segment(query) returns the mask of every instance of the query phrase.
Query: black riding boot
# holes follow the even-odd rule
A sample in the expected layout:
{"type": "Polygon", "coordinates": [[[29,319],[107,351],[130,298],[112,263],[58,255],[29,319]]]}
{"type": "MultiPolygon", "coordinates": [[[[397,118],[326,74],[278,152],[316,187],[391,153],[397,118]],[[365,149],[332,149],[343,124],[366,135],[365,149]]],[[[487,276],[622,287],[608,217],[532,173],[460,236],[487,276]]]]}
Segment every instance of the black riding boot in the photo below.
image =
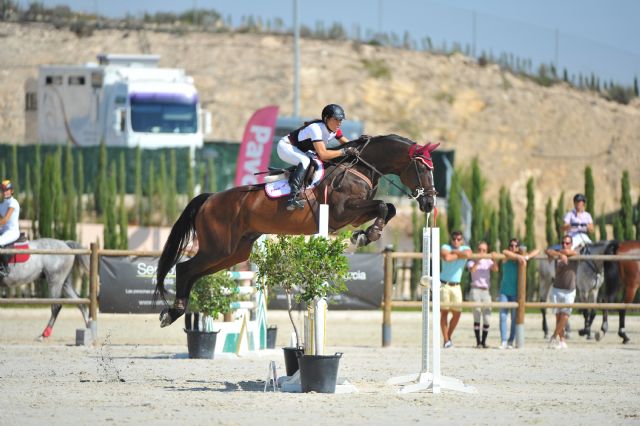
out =
{"type": "Polygon", "coordinates": [[[8,260],[7,255],[2,254],[4,255],[0,255],[0,280],[3,279],[8,276],[9,273],[8,268],[8,260]]]}
{"type": "Polygon", "coordinates": [[[298,199],[301,188],[303,184],[304,175],[306,170],[303,164],[299,163],[296,168],[294,172],[290,175],[289,182],[291,190],[290,198],[287,202],[286,207],[287,210],[292,211],[295,209],[304,209],[304,203],[298,199]]]}

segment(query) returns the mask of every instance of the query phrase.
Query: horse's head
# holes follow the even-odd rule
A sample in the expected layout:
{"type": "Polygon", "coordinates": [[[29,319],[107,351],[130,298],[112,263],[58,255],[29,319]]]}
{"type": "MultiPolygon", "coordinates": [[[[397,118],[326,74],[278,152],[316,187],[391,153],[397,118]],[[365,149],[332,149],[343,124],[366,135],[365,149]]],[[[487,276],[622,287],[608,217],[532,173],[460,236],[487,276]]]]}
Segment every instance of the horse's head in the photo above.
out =
{"type": "Polygon", "coordinates": [[[440,144],[434,144],[428,143],[423,146],[416,144],[412,144],[408,149],[408,162],[406,166],[399,176],[403,184],[412,189],[411,198],[417,201],[421,210],[426,213],[431,212],[435,205],[437,192],[435,191],[433,172],[433,162],[431,156],[431,152],[435,150],[440,144]]]}

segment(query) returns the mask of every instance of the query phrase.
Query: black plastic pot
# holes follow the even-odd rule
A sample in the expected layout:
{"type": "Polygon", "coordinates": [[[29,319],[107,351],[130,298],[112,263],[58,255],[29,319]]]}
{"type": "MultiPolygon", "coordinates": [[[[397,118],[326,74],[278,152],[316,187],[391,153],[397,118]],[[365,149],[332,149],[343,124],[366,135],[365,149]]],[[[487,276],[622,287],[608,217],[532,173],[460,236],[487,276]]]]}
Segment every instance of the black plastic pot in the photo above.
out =
{"type": "Polygon", "coordinates": [[[266,337],[266,347],[269,349],[273,349],[275,348],[277,333],[277,326],[273,325],[274,326],[270,326],[267,328],[266,337]]]}
{"type": "Polygon", "coordinates": [[[304,350],[303,348],[289,347],[283,347],[285,363],[286,373],[287,376],[293,376],[299,368],[298,361],[298,356],[303,354],[304,350]]]}
{"type": "Polygon", "coordinates": [[[184,330],[187,335],[187,339],[189,358],[202,359],[213,359],[217,335],[219,331],[211,332],[207,332],[195,330],[188,330],[184,330]]]}
{"type": "Polygon", "coordinates": [[[301,385],[302,392],[335,393],[338,375],[339,363],[342,353],[337,353],[334,355],[299,355],[298,359],[300,371],[301,385]]]}

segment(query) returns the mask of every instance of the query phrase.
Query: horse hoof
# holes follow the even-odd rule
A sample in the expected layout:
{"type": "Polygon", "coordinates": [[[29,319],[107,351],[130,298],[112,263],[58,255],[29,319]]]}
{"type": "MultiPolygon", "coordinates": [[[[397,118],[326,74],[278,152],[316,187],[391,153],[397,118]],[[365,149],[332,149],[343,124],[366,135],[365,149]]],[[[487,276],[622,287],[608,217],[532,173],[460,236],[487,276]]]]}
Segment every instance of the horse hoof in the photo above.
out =
{"type": "Polygon", "coordinates": [[[581,336],[585,336],[587,334],[586,330],[582,329],[578,331],[579,335],[581,336]]]}
{"type": "Polygon", "coordinates": [[[170,314],[168,309],[166,309],[161,312],[160,317],[160,324],[161,328],[171,325],[173,322],[173,320],[170,314]]]}
{"type": "Polygon", "coordinates": [[[45,337],[43,335],[40,335],[34,339],[36,340],[34,341],[43,342],[45,341],[45,337]]]}
{"type": "Polygon", "coordinates": [[[624,339],[623,337],[623,342],[621,343],[625,344],[628,344],[630,342],[630,338],[626,337],[624,339]]]}
{"type": "Polygon", "coordinates": [[[594,338],[589,334],[586,335],[586,340],[591,340],[594,338]]]}
{"type": "Polygon", "coordinates": [[[595,340],[599,342],[603,336],[602,337],[599,331],[595,333],[595,340]]]}

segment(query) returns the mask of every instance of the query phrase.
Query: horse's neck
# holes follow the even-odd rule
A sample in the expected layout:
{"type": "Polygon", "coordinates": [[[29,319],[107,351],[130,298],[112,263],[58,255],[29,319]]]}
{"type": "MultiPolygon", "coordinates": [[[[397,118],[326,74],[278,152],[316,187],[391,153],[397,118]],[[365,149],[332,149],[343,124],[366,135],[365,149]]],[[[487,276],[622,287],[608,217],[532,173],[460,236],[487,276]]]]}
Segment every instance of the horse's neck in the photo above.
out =
{"type": "Polygon", "coordinates": [[[400,164],[404,162],[405,157],[408,158],[407,145],[401,142],[382,138],[370,142],[361,152],[361,158],[378,171],[383,174],[398,174],[401,168],[400,164]]]}

